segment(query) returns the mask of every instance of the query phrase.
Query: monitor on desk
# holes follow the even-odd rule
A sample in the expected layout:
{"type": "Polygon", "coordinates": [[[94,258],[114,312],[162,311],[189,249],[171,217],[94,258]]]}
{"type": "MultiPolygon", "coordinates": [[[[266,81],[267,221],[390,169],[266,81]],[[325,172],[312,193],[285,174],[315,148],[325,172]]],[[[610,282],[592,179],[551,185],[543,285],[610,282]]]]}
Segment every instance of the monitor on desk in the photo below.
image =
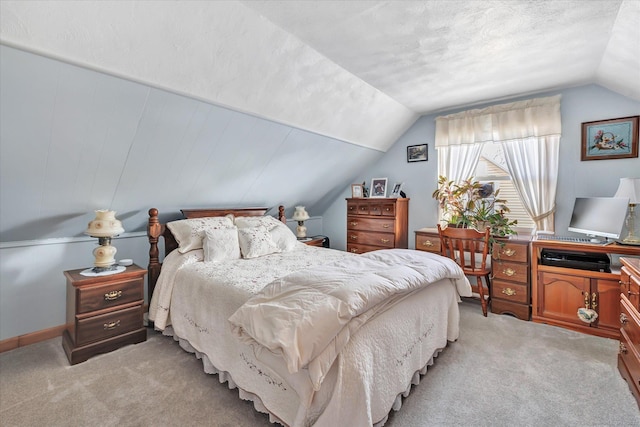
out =
{"type": "Polygon", "coordinates": [[[601,237],[615,239],[619,239],[626,216],[629,202],[629,198],[603,197],[586,197],[584,198],[576,198],[571,219],[569,224],[568,231],[580,233],[596,238],[601,237]]]}

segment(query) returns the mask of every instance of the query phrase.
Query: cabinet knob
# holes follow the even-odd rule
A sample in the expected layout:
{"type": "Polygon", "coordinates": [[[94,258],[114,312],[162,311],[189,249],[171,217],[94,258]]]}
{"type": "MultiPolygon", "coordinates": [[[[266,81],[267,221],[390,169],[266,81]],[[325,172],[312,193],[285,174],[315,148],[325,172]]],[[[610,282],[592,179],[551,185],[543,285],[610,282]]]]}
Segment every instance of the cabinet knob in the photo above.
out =
{"type": "Polygon", "coordinates": [[[625,313],[621,313],[620,316],[620,322],[624,327],[628,321],[628,319],[625,313]]]}
{"type": "Polygon", "coordinates": [[[513,296],[517,294],[516,291],[510,288],[506,288],[502,290],[502,293],[508,296],[513,296]]]}
{"type": "Polygon", "coordinates": [[[620,342],[619,349],[619,353],[622,354],[627,354],[628,351],[624,343],[622,342],[620,342]]]}
{"type": "Polygon", "coordinates": [[[104,297],[105,301],[113,301],[119,299],[122,295],[122,291],[120,290],[116,290],[118,291],[112,291],[104,294],[104,297]]]}
{"type": "Polygon", "coordinates": [[[516,274],[516,272],[515,270],[511,268],[506,268],[508,269],[503,270],[503,274],[510,277],[516,274]]]}

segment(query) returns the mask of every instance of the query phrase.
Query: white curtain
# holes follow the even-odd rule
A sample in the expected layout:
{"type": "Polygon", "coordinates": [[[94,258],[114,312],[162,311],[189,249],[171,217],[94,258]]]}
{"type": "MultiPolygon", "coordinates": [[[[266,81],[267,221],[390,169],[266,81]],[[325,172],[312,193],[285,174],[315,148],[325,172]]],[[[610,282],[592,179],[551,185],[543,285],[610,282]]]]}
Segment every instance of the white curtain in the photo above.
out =
{"type": "Polygon", "coordinates": [[[436,118],[436,131],[435,144],[438,151],[438,173],[454,181],[468,178],[477,164],[481,152],[476,147],[488,142],[500,142],[505,152],[507,167],[525,207],[535,222],[538,230],[554,231],[554,216],[558,169],[559,144],[561,132],[560,95],[492,106],[484,109],[471,110],[436,118]]]}

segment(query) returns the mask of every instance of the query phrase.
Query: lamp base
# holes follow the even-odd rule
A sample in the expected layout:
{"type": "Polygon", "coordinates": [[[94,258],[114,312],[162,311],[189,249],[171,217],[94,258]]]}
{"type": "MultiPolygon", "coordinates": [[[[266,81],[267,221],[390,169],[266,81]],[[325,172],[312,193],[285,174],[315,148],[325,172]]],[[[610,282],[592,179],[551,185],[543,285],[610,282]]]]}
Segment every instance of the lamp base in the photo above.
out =
{"type": "Polygon", "coordinates": [[[617,243],[623,245],[627,245],[640,246],[640,240],[616,240],[617,243]]]}
{"type": "Polygon", "coordinates": [[[126,266],[114,265],[108,267],[95,267],[84,270],[79,274],[90,277],[111,275],[123,272],[126,270],[126,266]]]}

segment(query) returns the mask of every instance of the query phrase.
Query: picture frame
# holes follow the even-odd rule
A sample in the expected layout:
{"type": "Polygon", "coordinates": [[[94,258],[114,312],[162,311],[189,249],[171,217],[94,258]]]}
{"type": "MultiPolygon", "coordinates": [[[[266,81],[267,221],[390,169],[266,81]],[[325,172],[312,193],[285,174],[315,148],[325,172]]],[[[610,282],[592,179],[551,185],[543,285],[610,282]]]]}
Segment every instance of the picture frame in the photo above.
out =
{"type": "Polygon", "coordinates": [[[639,126],[640,116],[631,116],[622,118],[602,120],[582,123],[581,161],[629,158],[633,158],[638,157],[639,131],[639,126]]]}
{"type": "Polygon", "coordinates": [[[363,185],[361,184],[352,184],[351,187],[352,194],[352,198],[363,198],[364,196],[363,185]]]}
{"type": "Polygon", "coordinates": [[[370,194],[369,198],[386,198],[387,190],[387,186],[388,178],[373,178],[371,182],[370,194]]]}
{"type": "Polygon", "coordinates": [[[419,145],[413,145],[407,147],[407,162],[419,162],[428,160],[428,144],[421,144],[419,145]]]}
{"type": "Polygon", "coordinates": [[[402,187],[404,184],[403,182],[398,182],[400,183],[395,183],[392,189],[392,191],[390,197],[395,198],[399,198],[401,197],[401,193],[402,187]]]}

